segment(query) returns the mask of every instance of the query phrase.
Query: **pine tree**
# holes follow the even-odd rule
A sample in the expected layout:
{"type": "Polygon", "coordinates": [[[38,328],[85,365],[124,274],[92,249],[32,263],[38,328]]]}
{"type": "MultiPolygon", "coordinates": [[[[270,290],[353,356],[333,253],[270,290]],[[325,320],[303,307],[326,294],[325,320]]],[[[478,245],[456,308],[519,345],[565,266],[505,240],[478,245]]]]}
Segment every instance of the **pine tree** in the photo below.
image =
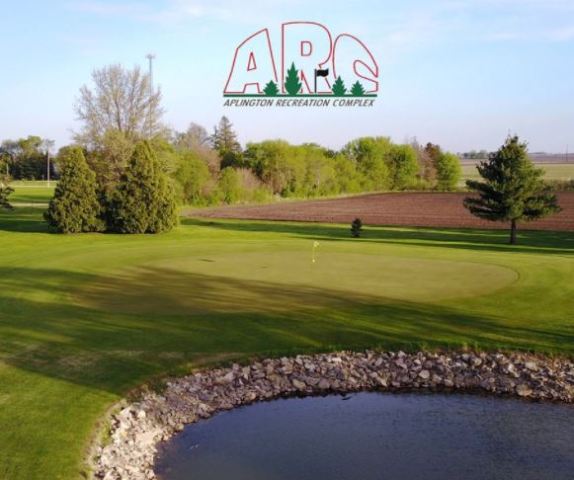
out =
{"type": "Polygon", "coordinates": [[[241,153],[241,146],[237,140],[237,136],[233,128],[233,125],[227,117],[223,115],[217,127],[214,128],[214,132],[211,138],[211,142],[213,147],[219,154],[222,158],[227,152],[237,153],[241,153]]]}
{"type": "Polygon", "coordinates": [[[277,84],[272,80],[270,80],[266,85],[264,89],[264,94],[267,96],[271,96],[273,97],[278,95],[279,94],[279,90],[277,84]]]}
{"type": "Polygon", "coordinates": [[[296,95],[300,93],[302,86],[299,76],[299,74],[293,62],[291,66],[287,72],[287,76],[285,82],[285,89],[289,95],[296,95]]]}
{"type": "Polygon", "coordinates": [[[361,237],[362,228],[363,224],[361,219],[360,218],[356,218],[351,224],[351,233],[352,237],[357,238],[361,237]]]}
{"type": "Polygon", "coordinates": [[[60,178],[53,197],[50,202],[48,210],[44,214],[44,218],[53,229],[61,233],[75,233],[103,231],[105,226],[101,218],[101,207],[98,200],[96,177],[95,173],[90,169],[80,147],[66,147],[60,152],[58,160],[60,171],[60,178]]]}
{"type": "Polygon", "coordinates": [[[510,222],[511,229],[510,238],[510,244],[516,244],[517,223],[522,220],[527,221],[534,220],[560,211],[556,197],[543,182],[544,171],[535,167],[528,156],[526,143],[520,143],[518,136],[508,138],[503,146],[486,161],[481,162],[477,169],[484,182],[467,180],[467,185],[470,189],[478,193],[478,197],[469,197],[464,200],[464,206],[474,215],[485,220],[510,222]]]}
{"type": "Polygon", "coordinates": [[[9,202],[8,199],[9,195],[14,191],[10,186],[3,184],[0,180],[0,209],[11,209],[13,208],[9,202]]]}
{"type": "Polygon", "coordinates": [[[343,96],[345,95],[347,90],[345,86],[343,81],[340,76],[338,76],[332,87],[332,94],[335,96],[343,96]]]}
{"type": "MultiPolygon", "coordinates": [[[[9,178],[8,174],[4,175],[5,174],[0,173],[0,209],[13,209],[9,202],[8,197],[12,194],[14,190],[8,185],[9,178]]],[[[4,164],[0,163],[0,167],[3,172],[5,167],[7,171],[8,159],[3,157],[0,152],[0,160],[4,160],[4,164]]]]}
{"type": "Polygon", "coordinates": [[[177,223],[178,218],[174,190],[166,174],[162,172],[159,163],[148,142],[140,142],[136,146],[133,154],[111,200],[111,212],[112,229],[120,233],[159,233],[171,230],[177,223]]]}
{"type": "Polygon", "coordinates": [[[365,95],[365,91],[363,86],[362,85],[359,81],[356,81],[353,85],[351,89],[351,95],[356,97],[365,95]]]}

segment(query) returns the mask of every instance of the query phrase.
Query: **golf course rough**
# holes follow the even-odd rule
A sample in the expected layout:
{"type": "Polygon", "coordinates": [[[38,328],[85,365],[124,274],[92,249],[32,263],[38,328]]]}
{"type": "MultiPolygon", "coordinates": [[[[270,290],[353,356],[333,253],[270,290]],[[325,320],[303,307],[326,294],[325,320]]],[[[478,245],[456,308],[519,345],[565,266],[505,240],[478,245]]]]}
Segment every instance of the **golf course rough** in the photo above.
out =
{"type": "Polygon", "coordinates": [[[365,227],[361,239],[351,239],[347,225],[302,224],[252,221],[184,219],[180,227],[167,235],[50,235],[41,219],[42,208],[18,207],[12,212],[0,212],[0,444],[0,478],[14,480],[77,479],[87,472],[85,457],[106,411],[133,389],[167,375],[181,375],[222,362],[341,350],[364,350],[368,348],[409,351],[470,346],[486,350],[523,350],[573,356],[574,238],[571,232],[520,232],[518,246],[510,247],[504,231],[365,227]],[[314,265],[311,258],[314,242],[319,242],[314,265]]]}

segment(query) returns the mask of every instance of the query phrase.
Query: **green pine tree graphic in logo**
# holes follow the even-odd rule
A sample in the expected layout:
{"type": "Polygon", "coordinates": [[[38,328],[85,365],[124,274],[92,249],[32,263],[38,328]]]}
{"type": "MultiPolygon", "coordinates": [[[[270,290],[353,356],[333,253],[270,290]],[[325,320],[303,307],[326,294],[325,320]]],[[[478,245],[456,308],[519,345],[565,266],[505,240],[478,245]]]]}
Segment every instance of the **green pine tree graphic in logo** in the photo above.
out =
{"type": "Polygon", "coordinates": [[[224,96],[242,96],[255,97],[259,96],[274,97],[348,97],[377,97],[376,93],[368,93],[360,81],[356,81],[349,90],[345,84],[345,82],[341,76],[337,76],[330,89],[332,91],[318,91],[317,82],[317,77],[328,77],[330,69],[314,69],[315,76],[314,89],[307,93],[303,92],[302,73],[297,68],[293,61],[288,69],[287,68],[284,85],[284,92],[282,92],[278,83],[272,79],[267,82],[262,91],[256,94],[227,94],[224,96]]]}
{"type": "Polygon", "coordinates": [[[291,66],[287,72],[287,76],[285,82],[285,89],[289,95],[294,96],[300,93],[302,87],[302,83],[300,82],[298,70],[296,68],[293,62],[291,66]]]}
{"type": "Polygon", "coordinates": [[[347,90],[345,86],[343,81],[340,76],[338,76],[332,87],[332,94],[335,96],[345,96],[347,90]]]}
{"type": "Polygon", "coordinates": [[[351,89],[351,95],[357,97],[364,96],[365,94],[365,90],[362,84],[358,81],[356,81],[353,85],[351,89]]]}
{"type": "Polygon", "coordinates": [[[279,89],[276,83],[272,80],[270,80],[266,85],[263,91],[266,96],[270,96],[273,97],[278,96],[279,92],[279,89]]]}

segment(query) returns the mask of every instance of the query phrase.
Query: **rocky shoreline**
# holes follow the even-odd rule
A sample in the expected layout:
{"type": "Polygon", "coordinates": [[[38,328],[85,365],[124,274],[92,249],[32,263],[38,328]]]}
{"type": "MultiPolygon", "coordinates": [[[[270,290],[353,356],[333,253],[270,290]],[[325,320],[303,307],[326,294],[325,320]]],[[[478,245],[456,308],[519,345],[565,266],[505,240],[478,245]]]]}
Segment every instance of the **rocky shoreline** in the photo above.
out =
{"type": "Polygon", "coordinates": [[[259,401],[289,396],[316,395],[362,391],[399,391],[419,389],[509,395],[540,401],[574,402],[574,364],[571,360],[522,354],[456,352],[446,353],[420,352],[416,353],[367,351],[363,353],[344,352],[258,361],[246,366],[235,364],[228,368],[212,369],[169,381],[163,393],[145,392],[141,398],[112,416],[109,441],[97,447],[93,466],[95,478],[106,480],[150,480],[156,478],[153,467],[158,444],[183,429],[185,425],[207,418],[219,412],[259,401]]]}

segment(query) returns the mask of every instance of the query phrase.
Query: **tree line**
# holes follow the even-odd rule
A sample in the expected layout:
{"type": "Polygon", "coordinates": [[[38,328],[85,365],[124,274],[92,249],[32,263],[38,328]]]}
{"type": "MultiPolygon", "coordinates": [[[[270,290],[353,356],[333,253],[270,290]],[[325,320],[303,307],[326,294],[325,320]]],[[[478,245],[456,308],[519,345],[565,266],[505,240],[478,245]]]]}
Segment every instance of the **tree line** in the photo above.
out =
{"type": "MultiPolygon", "coordinates": [[[[351,141],[338,152],[315,144],[292,145],[282,140],[270,140],[241,146],[231,122],[224,116],[211,134],[203,127],[193,122],[185,132],[170,131],[162,122],[161,90],[150,88],[150,79],[138,67],[126,69],[120,65],[111,65],[92,72],[92,86],[82,86],[74,109],[82,127],[74,135],[74,145],[81,148],[89,169],[93,172],[101,195],[111,195],[140,141],[147,140],[160,168],[172,182],[176,197],[180,203],[199,205],[265,201],[275,196],[288,197],[313,197],[339,194],[391,190],[418,189],[450,190],[456,188],[460,175],[459,161],[455,155],[443,152],[438,145],[396,144],[386,137],[367,137],[351,141]]],[[[34,136],[18,140],[5,140],[0,146],[0,161],[8,170],[12,179],[45,179],[57,177],[64,169],[58,165],[67,161],[69,146],[62,149],[54,162],[49,160],[51,141],[34,136]]]]}
{"type": "MultiPolygon", "coordinates": [[[[283,140],[270,140],[249,143],[242,149],[230,121],[224,116],[211,134],[202,126],[192,123],[185,132],[165,131],[149,140],[149,144],[165,172],[173,179],[178,198],[182,203],[200,205],[268,200],[274,196],[289,197],[313,197],[351,193],[407,189],[448,191],[456,189],[461,176],[459,159],[456,155],[442,151],[439,146],[429,143],[423,147],[416,143],[396,144],[386,137],[365,137],[349,141],[339,152],[314,144],[293,145],[283,140]]],[[[146,138],[142,135],[131,136],[122,130],[108,129],[97,140],[93,138],[87,143],[77,141],[75,145],[81,147],[90,169],[95,173],[99,185],[106,191],[117,182],[138,142],[146,138]]],[[[16,180],[45,180],[48,167],[52,180],[60,175],[59,160],[69,147],[64,147],[54,160],[48,161],[47,141],[35,136],[26,139],[2,142],[10,147],[8,156],[5,150],[0,151],[0,169],[16,180]]]]}
{"type": "MultiPolygon", "coordinates": [[[[60,149],[56,163],[60,180],[44,219],[58,232],[83,232],[156,233],[170,230],[177,222],[177,204],[204,205],[266,200],[275,197],[315,197],[348,193],[413,189],[446,191],[456,189],[461,173],[459,157],[431,143],[422,146],[415,141],[398,145],[386,137],[365,137],[352,140],[337,152],[316,144],[292,145],[282,139],[248,143],[243,149],[230,121],[224,116],[210,135],[204,127],[192,123],[185,132],[170,131],[162,123],[161,92],[150,88],[150,79],[137,68],[128,71],[119,65],[113,65],[92,73],[93,87],[82,86],[75,110],[83,128],[75,134],[74,144],[60,149]]],[[[543,171],[534,167],[528,156],[526,145],[513,136],[501,148],[477,167],[485,182],[468,181],[466,186],[479,194],[466,200],[465,205],[474,215],[490,220],[511,222],[511,242],[516,242],[517,222],[531,220],[559,211],[557,200],[543,180],[543,171]]],[[[8,185],[9,173],[17,178],[41,178],[51,142],[32,136],[26,139],[3,142],[0,154],[0,207],[9,207],[8,197],[12,190],[8,185]]]]}

